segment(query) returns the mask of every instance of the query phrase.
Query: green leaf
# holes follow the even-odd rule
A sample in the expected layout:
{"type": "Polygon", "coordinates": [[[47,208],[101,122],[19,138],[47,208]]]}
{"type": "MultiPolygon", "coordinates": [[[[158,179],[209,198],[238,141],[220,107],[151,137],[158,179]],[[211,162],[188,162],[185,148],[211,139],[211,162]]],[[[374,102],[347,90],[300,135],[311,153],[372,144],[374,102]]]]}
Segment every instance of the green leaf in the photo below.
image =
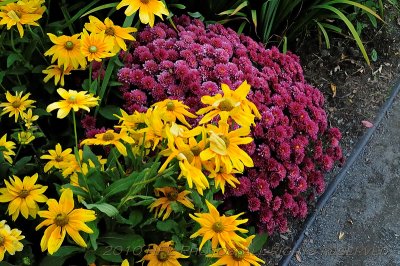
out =
{"type": "Polygon", "coordinates": [[[177,187],[176,180],[173,178],[169,176],[162,176],[158,178],[157,179],[154,184],[154,188],[171,187],[177,187]]]}
{"type": "Polygon", "coordinates": [[[179,233],[179,227],[178,223],[173,220],[168,220],[164,221],[158,221],[156,225],[156,228],[161,231],[175,233],[179,233]]]}
{"type": "Polygon", "coordinates": [[[263,247],[267,241],[268,237],[268,234],[266,233],[260,233],[262,234],[257,234],[253,240],[249,248],[249,249],[252,253],[256,253],[260,251],[263,247]]]}
{"type": "Polygon", "coordinates": [[[350,21],[341,11],[336,8],[329,5],[323,4],[325,5],[319,5],[312,7],[314,8],[321,9],[325,9],[331,11],[337,15],[346,25],[349,29],[353,36],[368,65],[370,65],[370,61],[365,49],[365,48],[354,26],[350,21]]]}
{"type": "Polygon", "coordinates": [[[376,62],[378,58],[378,54],[376,50],[374,48],[371,53],[371,57],[372,61],[376,62]]]}
{"type": "Polygon", "coordinates": [[[96,259],[95,252],[94,250],[89,250],[85,253],[84,257],[86,261],[87,265],[89,265],[95,262],[96,259]]]}
{"type": "Polygon", "coordinates": [[[74,195],[82,196],[84,198],[88,197],[88,193],[86,191],[79,187],[75,186],[71,184],[66,184],[61,187],[66,188],[67,188],[71,189],[74,195]]]}
{"type": "MultiPolygon", "coordinates": [[[[128,190],[135,181],[135,178],[132,177],[132,173],[131,175],[125,178],[120,179],[114,182],[108,187],[104,190],[104,197],[107,198],[114,195],[125,191],[128,190]]],[[[133,172],[137,174],[139,173],[135,172],[133,172]]]]}
{"type": "Polygon", "coordinates": [[[88,204],[84,201],[82,201],[82,203],[87,209],[91,209],[95,208],[110,217],[116,216],[119,213],[117,209],[112,205],[107,203],[102,203],[88,204]]]}
{"type": "Polygon", "coordinates": [[[127,205],[132,206],[147,206],[149,205],[155,201],[155,198],[151,196],[135,195],[127,197],[126,202],[130,201],[134,199],[141,199],[141,200],[134,203],[127,203],[127,205]]]}
{"type": "MultiPolygon", "coordinates": [[[[116,250],[112,249],[112,247],[99,247],[96,251],[96,255],[107,261],[107,262],[120,263],[122,262],[121,253],[123,252],[116,250]]],[[[58,265],[60,264],[55,264],[58,265]]]]}
{"type": "Polygon", "coordinates": [[[32,157],[33,156],[27,156],[23,157],[15,163],[14,168],[14,174],[17,175],[18,175],[21,170],[23,170],[23,169],[27,163],[31,161],[32,157]]]}
{"type": "Polygon", "coordinates": [[[100,164],[97,157],[91,150],[89,146],[85,145],[83,147],[83,160],[84,162],[88,162],[88,160],[91,160],[96,166],[100,166],[100,164]]]}
{"type": "Polygon", "coordinates": [[[105,118],[109,120],[118,120],[118,118],[113,115],[115,114],[121,117],[121,114],[120,107],[112,105],[109,105],[99,108],[99,113],[105,118]]]}
{"type": "Polygon", "coordinates": [[[330,42],[329,37],[325,29],[322,24],[317,21],[316,22],[322,33],[324,37],[327,49],[330,49],[330,42]]]}
{"type": "Polygon", "coordinates": [[[18,54],[13,53],[11,54],[7,57],[7,68],[9,68],[13,65],[15,61],[20,60],[20,55],[18,54]]]}
{"type": "Polygon", "coordinates": [[[142,249],[144,247],[145,243],[143,237],[137,234],[131,233],[127,233],[121,234],[113,232],[106,234],[100,238],[98,240],[106,243],[114,248],[114,249],[128,251],[133,251],[138,249],[138,248],[142,249]]]}
{"type": "Polygon", "coordinates": [[[112,8],[116,7],[118,4],[118,2],[114,3],[111,3],[102,5],[92,9],[89,11],[81,15],[80,18],[81,18],[90,14],[98,11],[101,10],[105,9],[112,8]]]}
{"type": "Polygon", "coordinates": [[[189,15],[190,16],[194,18],[204,18],[201,13],[197,12],[187,12],[189,15]]]}
{"type": "Polygon", "coordinates": [[[97,223],[98,225],[98,220],[96,220],[94,221],[88,222],[87,225],[92,229],[93,233],[89,235],[90,242],[94,250],[97,250],[98,246],[97,243],[97,239],[99,235],[99,229],[97,223]]]}
{"type": "Polygon", "coordinates": [[[84,250],[83,248],[75,246],[61,246],[58,250],[58,251],[51,255],[57,257],[62,257],[66,256],[71,255],[74,253],[83,252],[84,250]]]}

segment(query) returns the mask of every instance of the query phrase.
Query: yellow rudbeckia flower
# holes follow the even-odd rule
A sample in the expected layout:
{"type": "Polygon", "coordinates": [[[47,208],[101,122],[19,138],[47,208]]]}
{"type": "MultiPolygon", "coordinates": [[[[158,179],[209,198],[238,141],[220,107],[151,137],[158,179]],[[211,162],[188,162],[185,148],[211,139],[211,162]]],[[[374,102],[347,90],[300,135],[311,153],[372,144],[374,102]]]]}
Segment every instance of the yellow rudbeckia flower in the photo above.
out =
{"type": "Polygon", "coordinates": [[[126,27],[124,28],[114,24],[112,20],[108,18],[105,19],[104,23],[97,18],[93,16],[89,16],[90,23],[85,23],[84,27],[91,33],[99,33],[104,32],[106,39],[110,39],[114,42],[114,47],[112,51],[116,53],[121,49],[125,51],[128,50],[124,40],[134,41],[135,39],[130,33],[136,32],[138,29],[131,27],[126,27]]]}
{"type": "Polygon", "coordinates": [[[245,243],[245,239],[238,235],[235,231],[247,234],[248,230],[237,227],[238,225],[246,223],[249,220],[247,219],[238,220],[237,218],[244,213],[231,216],[220,215],[218,211],[210,202],[206,200],[207,208],[208,206],[209,213],[195,213],[195,215],[189,214],[191,218],[200,224],[201,228],[196,232],[189,237],[194,238],[199,236],[203,237],[200,245],[198,250],[201,250],[206,241],[211,239],[212,243],[212,250],[215,250],[219,244],[224,250],[231,248],[235,250],[237,249],[237,245],[242,246],[241,244],[245,243]]]}
{"type": "Polygon", "coordinates": [[[90,62],[94,60],[100,62],[105,58],[115,55],[115,52],[111,52],[114,46],[114,40],[105,38],[105,33],[103,32],[97,33],[93,33],[89,34],[84,28],[81,38],[81,52],[87,59],[90,62]]]}
{"type": "Polygon", "coordinates": [[[111,129],[112,130],[108,130],[104,133],[100,133],[95,135],[95,138],[86,139],[81,142],[81,145],[101,145],[105,146],[110,145],[114,145],[117,149],[123,156],[127,156],[127,152],[126,148],[122,142],[121,143],[121,139],[130,144],[134,144],[134,139],[127,135],[127,132],[125,131],[118,133],[111,129]]]}
{"type": "Polygon", "coordinates": [[[253,139],[249,137],[250,129],[246,127],[237,129],[229,132],[229,125],[220,119],[219,123],[219,127],[212,125],[208,125],[207,130],[208,130],[210,146],[200,153],[200,158],[205,161],[214,159],[216,172],[220,171],[221,166],[225,167],[227,173],[231,173],[233,169],[235,169],[240,172],[244,172],[244,166],[250,167],[254,167],[253,161],[249,155],[237,145],[252,143],[253,139]]]}
{"type": "Polygon", "coordinates": [[[265,262],[257,257],[249,251],[249,247],[255,235],[247,237],[241,248],[236,246],[236,250],[230,249],[226,250],[224,249],[220,249],[213,254],[207,255],[207,257],[218,258],[218,261],[210,265],[211,266],[236,265],[234,266],[252,266],[250,265],[258,266],[265,265],[265,262]]]}
{"type": "Polygon", "coordinates": [[[160,217],[164,214],[162,220],[166,220],[170,215],[172,211],[171,202],[178,202],[191,209],[194,209],[194,206],[191,201],[191,200],[186,196],[192,192],[186,190],[179,192],[177,188],[169,187],[165,187],[161,188],[155,188],[156,194],[158,197],[161,191],[164,197],[160,197],[152,203],[149,207],[151,213],[155,208],[155,217],[160,217]]]}
{"type": "Polygon", "coordinates": [[[61,67],[57,65],[51,65],[41,72],[44,74],[46,74],[46,77],[42,80],[46,83],[52,78],[54,77],[54,83],[56,86],[59,82],[61,86],[64,86],[65,83],[64,78],[65,75],[70,75],[70,71],[72,70],[72,66],[71,65],[66,68],[65,69],[62,65],[61,67]]]}
{"type": "Polygon", "coordinates": [[[12,216],[12,220],[16,220],[21,212],[23,217],[27,219],[29,215],[30,216],[36,219],[36,215],[39,209],[37,202],[47,202],[47,197],[43,193],[47,190],[47,186],[43,186],[36,183],[38,177],[37,173],[31,176],[27,176],[22,180],[18,177],[14,175],[13,178],[10,178],[10,181],[4,180],[6,188],[0,188],[0,202],[10,202],[8,208],[8,213],[12,216]]]}
{"type": "Polygon", "coordinates": [[[245,127],[249,127],[250,125],[254,124],[254,118],[256,117],[260,119],[261,115],[255,105],[250,101],[246,99],[251,87],[245,80],[236,90],[231,90],[227,84],[221,84],[221,88],[224,94],[223,97],[221,94],[217,94],[214,96],[204,96],[201,98],[201,102],[209,106],[203,108],[198,111],[197,114],[202,115],[204,114],[204,117],[200,120],[200,124],[206,123],[212,120],[215,116],[219,115],[222,121],[228,122],[227,121],[230,116],[237,124],[245,127]]]}
{"type": "Polygon", "coordinates": [[[14,116],[15,116],[15,123],[17,123],[19,116],[23,114],[26,109],[30,107],[35,107],[31,105],[36,102],[33,100],[29,100],[30,93],[27,93],[23,96],[22,97],[23,92],[16,92],[14,97],[10,92],[6,91],[6,98],[7,102],[1,103],[0,102],[0,107],[3,107],[2,113],[0,115],[3,115],[9,113],[9,117],[14,116]]]}
{"type": "Polygon", "coordinates": [[[148,265],[155,266],[179,266],[181,265],[178,260],[178,259],[183,258],[187,258],[190,256],[186,256],[182,254],[177,251],[172,247],[173,243],[172,241],[168,241],[168,242],[163,241],[158,245],[154,244],[150,244],[150,249],[146,249],[146,255],[138,262],[141,262],[148,261],[148,265]]]}
{"type": "Polygon", "coordinates": [[[168,16],[169,12],[165,6],[163,2],[156,0],[123,0],[116,6],[117,10],[124,6],[128,6],[125,12],[125,16],[129,16],[139,10],[139,15],[140,21],[144,24],[148,24],[153,27],[155,19],[155,15],[160,17],[162,20],[162,15],[168,16]]]}
{"type": "Polygon", "coordinates": [[[71,148],[67,148],[63,152],[62,147],[59,143],[55,146],[55,150],[48,150],[48,154],[43,155],[39,158],[42,159],[49,160],[44,167],[44,172],[47,172],[53,167],[57,169],[61,169],[63,163],[68,163],[75,158],[74,154],[71,154],[72,150],[71,148]]]}
{"type": "Polygon", "coordinates": [[[10,30],[12,26],[16,26],[21,38],[23,37],[24,33],[23,25],[40,26],[36,21],[42,17],[42,14],[33,13],[37,10],[28,5],[24,5],[22,1],[18,1],[17,3],[10,3],[6,5],[0,7],[0,25],[6,25],[8,30],[10,30]]]}
{"type": "Polygon", "coordinates": [[[0,221],[0,261],[3,261],[6,250],[10,255],[14,255],[16,251],[22,251],[23,247],[23,244],[19,241],[25,238],[21,233],[22,233],[20,230],[16,229],[12,229],[7,225],[5,220],[1,220],[3,221],[0,221]]]}
{"type": "Polygon", "coordinates": [[[73,108],[74,113],[81,109],[85,110],[90,112],[90,107],[98,106],[99,97],[95,97],[91,94],[87,94],[87,91],[80,91],[80,92],[73,90],[69,90],[67,91],[60,87],[57,91],[59,95],[63,98],[63,100],[53,103],[47,106],[46,111],[50,112],[56,109],[59,109],[57,113],[57,118],[61,119],[66,117],[73,108]]]}
{"type": "Polygon", "coordinates": [[[1,151],[4,158],[6,160],[11,164],[12,163],[12,159],[11,156],[15,155],[15,152],[12,150],[15,149],[15,143],[11,141],[7,141],[7,134],[6,134],[2,136],[0,140],[0,147],[4,148],[5,149],[1,151]]]}
{"type": "Polygon", "coordinates": [[[47,211],[39,211],[38,214],[41,217],[46,219],[35,228],[38,230],[44,226],[48,226],[44,233],[40,243],[41,249],[43,251],[47,250],[51,254],[55,253],[60,247],[67,233],[71,237],[74,242],[83,247],[87,247],[87,244],[78,231],[82,231],[88,233],[94,233],[85,223],[96,219],[95,212],[92,210],[88,210],[80,208],[75,210],[74,205],[73,193],[71,189],[65,189],[62,193],[58,202],[54,199],[50,199],[47,201],[48,209],[47,211]]]}
{"type": "Polygon", "coordinates": [[[86,67],[87,63],[85,56],[82,54],[81,49],[80,34],[76,34],[72,36],[68,36],[64,35],[58,37],[54,34],[48,33],[49,38],[54,44],[50,49],[45,52],[45,56],[52,56],[51,64],[57,60],[57,65],[64,68],[64,71],[70,67],[74,69],[78,69],[79,67],[84,68],[86,67]]]}

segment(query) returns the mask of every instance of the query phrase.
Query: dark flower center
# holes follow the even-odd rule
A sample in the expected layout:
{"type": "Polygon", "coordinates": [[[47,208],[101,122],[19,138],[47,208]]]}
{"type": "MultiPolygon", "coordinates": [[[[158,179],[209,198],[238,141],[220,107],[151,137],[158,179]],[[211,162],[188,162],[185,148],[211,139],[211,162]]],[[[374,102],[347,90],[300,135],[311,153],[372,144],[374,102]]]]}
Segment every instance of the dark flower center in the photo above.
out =
{"type": "Polygon", "coordinates": [[[166,105],[167,110],[169,111],[173,111],[175,108],[175,106],[173,102],[171,101],[169,101],[166,105]]]}
{"type": "Polygon", "coordinates": [[[224,232],[224,226],[221,221],[219,221],[215,223],[212,226],[213,231],[214,231],[218,233],[222,232],[223,230],[224,232]]]}
{"type": "Polygon", "coordinates": [[[238,251],[234,251],[232,256],[235,261],[240,261],[244,259],[245,255],[245,251],[244,251],[240,249],[236,250],[238,251]]]}
{"type": "Polygon", "coordinates": [[[58,213],[54,220],[54,223],[58,226],[62,227],[68,224],[69,220],[69,219],[68,215],[67,215],[63,213],[59,213],[59,215],[58,213]]]}
{"type": "Polygon", "coordinates": [[[17,99],[18,100],[13,101],[11,104],[13,108],[19,108],[21,105],[21,101],[17,99]]]}
{"type": "Polygon", "coordinates": [[[106,134],[105,132],[102,138],[104,141],[110,141],[114,139],[114,134],[110,132],[106,132],[106,134]]]}
{"type": "Polygon", "coordinates": [[[5,242],[5,237],[4,236],[0,234],[0,246],[4,246],[3,245],[5,242]]]}
{"type": "Polygon", "coordinates": [[[96,53],[98,49],[97,48],[97,47],[93,45],[89,47],[89,52],[92,53],[96,53]]]}
{"type": "Polygon", "coordinates": [[[67,41],[64,45],[65,49],[70,50],[72,50],[74,46],[73,42],[71,41],[67,41]]]}
{"type": "Polygon", "coordinates": [[[192,152],[194,156],[199,156],[200,152],[201,154],[202,149],[197,145],[191,148],[191,152],[192,152]]]}
{"type": "Polygon", "coordinates": [[[169,254],[165,251],[160,251],[157,255],[157,259],[162,262],[164,262],[168,260],[169,256],[169,254]]]}
{"type": "Polygon", "coordinates": [[[140,0],[140,2],[144,4],[147,4],[151,1],[149,0],[140,0]]]}
{"type": "Polygon", "coordinates": [[[22,198],[26,198],[29,194],[29,190],[26,190],[24,189],[19,192],[19,197],[22,198]]]}
{"type": "Polygon", "coordinates": [[[234,107],[233,103],[229,100],[227,99],[223,99],[225,100],[221,101],[218,107],[221,111],[228,111],[228,112],[232,110],[234,107]]]}
{"type": "Polygon", "coordinates": [[[55,161],[58,162],[62,162],[63,161],[63,157],[59,155],[58,154],[55,158],[55,161]]]}
{"type": "Polygon", "coordinates": [[[110,27],[106,29],[105,32],[106,35],[114,36],[115,34],[115,32],[113,28],[111,27],[110,27]]]}
{"type": "Polygon", "coordinates": [[[168,194],[167,192],[167,197],[169,201],[176,201],[176,200],[178,197],[178,191],[174,189],[170,192],[168,194]]]}

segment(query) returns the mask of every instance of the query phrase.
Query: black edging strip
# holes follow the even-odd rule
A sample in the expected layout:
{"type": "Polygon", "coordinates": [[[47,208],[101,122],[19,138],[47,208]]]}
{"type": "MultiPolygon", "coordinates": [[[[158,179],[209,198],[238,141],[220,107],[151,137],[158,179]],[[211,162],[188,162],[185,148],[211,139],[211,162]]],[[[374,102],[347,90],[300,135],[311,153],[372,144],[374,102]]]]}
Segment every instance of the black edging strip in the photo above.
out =
{"type": "Polygon", "coordinates": [[[347,159],[345,164],[339,173],[329,185],[323,195],[319,198],[315,208],[314,212],[309,215],[304,224],[303,228],[297,236],[294,244],[289,254],[285,256],[280,260],[279,265],[282,266],[288,266],[294,254],[299,248],[303,241],[306,232],[313,224],[317,216],[317,215],[326,204],[336,190],[338,185],[345,177],[346,173],[353,164],[360,154],[366,145],[378,126],[381,122],[384,116],[388,110],[391,106],[396,96],[400,90],[400,79],[399,79],[393,89],[389,97],[384,104],[380,109],[376,118],[374,122],[374,126],[368,129],[364,135],[360,138],[348,159],[347,159]]]}

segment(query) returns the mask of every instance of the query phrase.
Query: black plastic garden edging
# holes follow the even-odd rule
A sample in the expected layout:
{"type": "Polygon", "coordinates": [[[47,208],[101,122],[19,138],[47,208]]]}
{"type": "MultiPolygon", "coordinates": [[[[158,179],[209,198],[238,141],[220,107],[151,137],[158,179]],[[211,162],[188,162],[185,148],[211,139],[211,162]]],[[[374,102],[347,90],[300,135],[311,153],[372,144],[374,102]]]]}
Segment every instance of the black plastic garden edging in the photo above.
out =
{"type": "Polygon", "coordinates": [[[358,157],[381,122],[384,116],[388,110],[391,106],[396,96],[400,90],[400,79],[399,79],[393,89],[391,94],[382,107],[381,107],[373,124],[374,126],[368,129],[364,135],[360,138],[352,152],[345,162],[345,164],[341,170],[329,184],[326,190],[322,196],[318,200],[314,212],[310,214],[306,220],[302,229],[298,234],[294,243],[288,255],[284,256],[279,263],[280,266],[288,266],[292,258],[295,253],[299,248],[303,241],[306,232],[313,224],[318,214],[321,210],[326,204],[336,190],[338,185],[345,177],[346,173],[353,164],[358,157]]]}

